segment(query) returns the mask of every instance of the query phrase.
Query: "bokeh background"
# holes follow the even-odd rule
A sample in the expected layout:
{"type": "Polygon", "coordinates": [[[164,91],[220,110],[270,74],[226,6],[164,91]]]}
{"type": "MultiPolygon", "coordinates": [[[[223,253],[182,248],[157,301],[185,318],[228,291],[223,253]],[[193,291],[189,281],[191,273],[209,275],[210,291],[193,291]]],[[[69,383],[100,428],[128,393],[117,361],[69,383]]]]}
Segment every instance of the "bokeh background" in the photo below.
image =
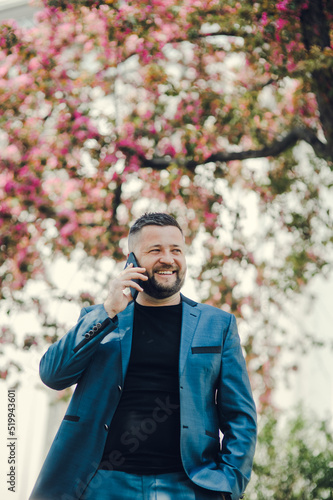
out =
{"type": "Polygon", "coordinates": [[[167,211],[176,217],[185,233],[190,271],[183,291],[187,296],[235,313],[258,410],[260,431],[253,476],[246,495],[249,500],[333,499],[333,446],[332,435],[333,385],[332,171],[333,159],[333,4],[331,0],[233,1],[206,0],[96,1],[0,1],[0,343],[0,432],[1,498],[19,500],[27,499],[69,401],[71,389],[57,393],[46,388],[39,380],[38,365],[43,352],[76,322],[81,306],[104,301],[109,279],[123,267],[127,252],[126,237],[132,221],[146,211],[167,211]],[[8,491],[5,476],[8,472],[7,427],[7,390],[16,388],[17,435],[15,493],[8,491]]]}

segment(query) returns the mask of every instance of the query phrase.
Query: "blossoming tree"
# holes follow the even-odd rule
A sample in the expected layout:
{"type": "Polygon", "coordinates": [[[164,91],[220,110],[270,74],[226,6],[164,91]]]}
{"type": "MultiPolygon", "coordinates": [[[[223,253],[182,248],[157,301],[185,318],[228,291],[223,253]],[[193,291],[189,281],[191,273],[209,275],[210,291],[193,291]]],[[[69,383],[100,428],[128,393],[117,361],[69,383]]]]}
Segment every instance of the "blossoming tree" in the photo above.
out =
{"type": "MultiPolygon", "coordinates": [[[[104,258],[124,261],[124,242],[131,220],[146,210],[167,210],[177,217],[184,230],[189,251],[195,252],[198,236],[204,253],[192,271],[200,299],[236,314],[243,323],[243,341],[250,370],[263,405],[270,403],[274,359],[282,347],[284,327],[275,314],[286,309],[293,298],[318,272],[327,272],[332,239],[328,192],[332,182],[333,144],[333,97],[332,0],[230,1],[211,0],[87,1],[44,0],[32,29],[21,29],[9,20],[1,26],[0,81],[0,159],[0,251],[1,293],[8,310],[17,305],[36,308],[43,317],[43,306],[55,291],[48,272],[49,261],[61,254],[69,259],[77,249],[90,264],[104,258]],[[49,296],[27,299],[26,289],[31,280],[48,282],[49,296]]],[[[55,320],[45,320],[45,337],[50,341],[65,333],[55,320]]],[[[81,303],[99,300],[86,293],[70,298],[81,303]]],[[[3,329],[3,342],[14,341],[9,325],[3,329]]],[[[26,349],[38,342],[38,336],[31,335],[23,341],[26,349]]],[[[2,366],[4,378],[8,367],[2,366]]]]}

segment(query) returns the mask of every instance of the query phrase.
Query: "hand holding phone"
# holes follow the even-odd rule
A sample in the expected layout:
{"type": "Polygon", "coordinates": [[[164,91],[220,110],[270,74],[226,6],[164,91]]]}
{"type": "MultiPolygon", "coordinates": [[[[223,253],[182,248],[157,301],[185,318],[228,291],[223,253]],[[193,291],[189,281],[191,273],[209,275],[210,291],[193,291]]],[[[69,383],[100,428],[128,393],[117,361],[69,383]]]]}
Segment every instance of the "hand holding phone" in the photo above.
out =
{"type": "Polygon", "coordinates": [[[143,290],[140,282],[141,280],[146,281],[148,278],[145,273],[146,269],[139,266],[133,253],[131,253],[128,258],[124,270],[120,272],[118,276],[113,279],[110,283],[108,295],[104,303],[104,307],[110,318],[114,318],[119,313],[124,310],[131,301],[135,299],[139,291],[143,290]],[[134,282],[138,286],[138,290],[130,286],[134,282]],[[131,294],[126,294],[125,289],[130,287],[131,294]],[[126,270],[129,265],[131,265],[130,269],[126,270]]]}
{"type": "MultiPolygon", "coordinates": [[[[129,255],[125,265],[125,269],[131,264],[133,264],[133,267],[140,267],[137,262],[136,259],[136,258],[133,252],[132,251],[129,255]]],[[[131,287],[130,288],[130,292],[132,296],[133,300],[135,300],[139,292],[135,288],[131,287]]],[[[139,281],[136,279],[131,280],[133,281],[138,284],[139,284],[139,281]]]]}

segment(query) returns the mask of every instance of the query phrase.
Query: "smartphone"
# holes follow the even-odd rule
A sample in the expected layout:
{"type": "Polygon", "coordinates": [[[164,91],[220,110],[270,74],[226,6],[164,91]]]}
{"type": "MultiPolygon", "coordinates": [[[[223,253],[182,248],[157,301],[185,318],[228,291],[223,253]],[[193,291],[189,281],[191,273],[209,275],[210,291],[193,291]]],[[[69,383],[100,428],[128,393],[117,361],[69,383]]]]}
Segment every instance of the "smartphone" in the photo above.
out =
{"type": "MultiPolygon", "coordinates": [[[[125,269],[127,268],[129,264],[133,264],[133,267],[140,267],[133,252],[132,251],[129,255],[125,265],[125,269]]],[[[132,296],[133,300],[135,300],[138,294],[138,290],[137,290],[134,288],[130,287],[130,292],[132,296]]],[[[132,280],[136,283],[139,283],[139,280],[134,280],[136,279],[132,280]]]]}

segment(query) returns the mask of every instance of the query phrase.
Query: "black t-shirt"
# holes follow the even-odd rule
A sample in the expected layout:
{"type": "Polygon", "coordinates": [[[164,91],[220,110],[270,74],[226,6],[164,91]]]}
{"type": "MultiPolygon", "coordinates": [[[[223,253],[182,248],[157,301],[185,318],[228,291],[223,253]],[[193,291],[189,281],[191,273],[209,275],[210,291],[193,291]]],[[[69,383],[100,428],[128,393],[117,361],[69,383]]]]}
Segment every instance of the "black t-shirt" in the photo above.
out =
{"type": "Polygon", "coordinates": [[[137,474],[157,474],[182,470],[180,451],[180,422],[179,381],[178,372],[182,308],[181,304],[173,306],[149,307],[135,303],[133,334],[131,354],[121,399],[112,420],[100,468],[127,472],[137,474]]]}

